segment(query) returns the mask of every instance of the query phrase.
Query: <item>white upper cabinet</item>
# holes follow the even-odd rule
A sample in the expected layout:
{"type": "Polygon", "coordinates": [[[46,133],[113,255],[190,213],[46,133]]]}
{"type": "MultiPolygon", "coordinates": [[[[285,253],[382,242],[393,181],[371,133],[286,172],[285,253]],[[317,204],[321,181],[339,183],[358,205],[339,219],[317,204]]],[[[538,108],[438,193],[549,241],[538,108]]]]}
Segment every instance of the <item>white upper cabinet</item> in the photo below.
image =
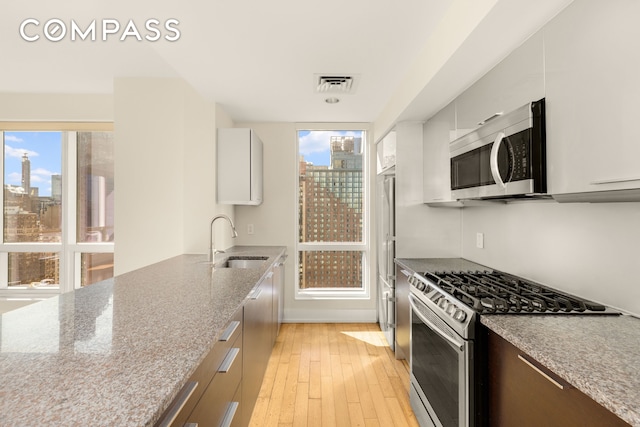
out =
{"type": "Polygon", "coordinates": [[[450,155],[449,148],[449,143],[452,138],[455,139],[456,130],[455,109],[455,104],[451,103],[437,114],[427,121],[424,127],[423,156],[423,180],[424,202],[430,204],[436,204],[451,201],[450,155]]]}
{"type": "Polygon", "coordinates": [[[538,32],[532,36],[456,99],[457,129],[457,137],[462,136],[477,128],[482,123],[498,114],[508,113],[530,102],[539,100],[545,96],[544,71],[544,53],[542,32],[538,32]]]}
{"type": "Polygon", "coordinates": [[[640,2],[628,0],[584,0],[573,3],[545,27],[547,135],[548,190],[560,201],[607,201],[637,199],[637,192],[632,191],[640,188],[640,144],[638,134],[638,123],[640,116],[640,28],[637,21],[640,16],[640,2]]]}
{"type": "Polygon", "coordinates": [[[217,138],[217,202],[221,204],[246,205],[258,205],[262,203],[263,182],[263,150],[262,143],[253,130],[246,128],[219,128],[217,138]]]}
{"type": "Polygon", "coordinates": [[[377,143],[377,173],[380,174],[390,170],[396,165],[396,130],[391,130],[388,134],[377,143]]]}

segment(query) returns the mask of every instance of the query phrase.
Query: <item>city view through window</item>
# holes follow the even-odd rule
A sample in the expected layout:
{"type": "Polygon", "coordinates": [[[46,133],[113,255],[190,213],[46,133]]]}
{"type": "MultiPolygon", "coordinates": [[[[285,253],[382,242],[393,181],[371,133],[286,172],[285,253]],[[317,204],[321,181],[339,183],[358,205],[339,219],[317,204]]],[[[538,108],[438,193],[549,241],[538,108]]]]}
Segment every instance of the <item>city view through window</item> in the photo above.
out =
{"type": "Polygon", "coordinates": [[[8,268],[7,283],[0,286],[12,289],[42,289],[59,288],[61,279],[61,253],[70,248],[68,262],[75,262],[74,252],[79,252],[80,285],[83,286],[113,276],[113,250],[84,253],[76,247],[78,243],[101,242],[113,242],[113,137],[112,132],[6,131],[1,133],[3,137],[4,153],[3,236],[1,253],[6,255],[8,268]],[[63,152],[74,153],[74,158],[68,162],[75,171],[63,176],[63,152]],[[68,195],[63,191],[65,182],[76,180],[74,188],[68,195]],[[73,235],[64,230],[64,226],[75,228],[75,237],[70,241],[73,235]],[[64,144],[73,144],[73,150],[63,150],[64,144]]]}
{"type": "Polygon", "coordinates": [[[363,193],[363,169],[364,131],[300,131],[298,135],[299,143],[299,289],[363,289],[363,193]]]}

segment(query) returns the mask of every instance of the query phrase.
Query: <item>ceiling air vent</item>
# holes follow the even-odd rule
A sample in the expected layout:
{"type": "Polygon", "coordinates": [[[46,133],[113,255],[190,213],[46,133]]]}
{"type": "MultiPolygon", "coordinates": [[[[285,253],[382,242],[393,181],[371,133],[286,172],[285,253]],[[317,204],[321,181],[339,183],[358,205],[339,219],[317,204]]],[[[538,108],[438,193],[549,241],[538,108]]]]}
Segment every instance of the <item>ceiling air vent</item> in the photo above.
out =
{"type": "Polygon", "coordinates": [[[338,75],[316,75],[316,92],[321,93],[352,93],[355,89],[355,80],[354,76],[338,75]]]}

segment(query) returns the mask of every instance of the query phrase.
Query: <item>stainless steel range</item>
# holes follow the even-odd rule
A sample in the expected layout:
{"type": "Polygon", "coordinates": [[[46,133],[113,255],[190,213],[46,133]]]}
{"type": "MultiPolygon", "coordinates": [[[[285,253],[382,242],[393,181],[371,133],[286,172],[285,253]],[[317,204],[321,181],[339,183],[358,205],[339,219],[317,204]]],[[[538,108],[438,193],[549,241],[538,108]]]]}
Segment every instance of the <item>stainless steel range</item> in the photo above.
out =
{"type": "Polygon", "coordinates": [[[479,427],[485,424],[483,386],[486,367],[486,351],[483,335],[479,331],[479,316],[486,314],[618,314],[602,305],[499,271],[428,272],[410,277],[411,333],[411,404],[421,426],[479,427]]]}

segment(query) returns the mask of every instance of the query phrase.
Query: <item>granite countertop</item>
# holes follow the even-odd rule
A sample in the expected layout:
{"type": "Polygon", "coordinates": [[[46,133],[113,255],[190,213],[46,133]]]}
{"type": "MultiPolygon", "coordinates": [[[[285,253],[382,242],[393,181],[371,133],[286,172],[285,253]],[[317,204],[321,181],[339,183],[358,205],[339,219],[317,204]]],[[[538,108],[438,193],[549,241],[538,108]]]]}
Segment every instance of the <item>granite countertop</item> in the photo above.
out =
{"type": "Polygon", "coordinates": [[[595,315],[481,315],[481,323],[489,328],[593,399],[633,426],[640,426],[640,319],[626,315],[619,316],[595,315]]]}
{"type": "Polygon", "coordinates": [[[119,276],[113,279],[55,297],[3,314],[0,319],[0,423],[3,427],[31,425],[48,426],[152,426],[215,343],[229,320],[277,258],[286,251],[284,247],[262,246],[239,246],[217,255],[216,260],[234,255],[270,257],[261,269],[214,269],[206,262],[206,255],[182,255],[119,276]]]}
{"type": "Polygon", "coordinates": [[[395,261],[397,264],[414,272],[436,271],[440,272],[463,271],[494,271],[490,268],[461,258],[397,258],[395,261]]]}
{"type": "MultiPolygon", "coordinates": [[[[526,353],[603,406],[634,426],[640,426],[640,319],[626,315],[542,315],[511,314],[507,315],[480,315],[480,322],[526,353]]],[[[396,258],[397,264],[414,272],[437,271],[493,270],[461,258],[417,259],[396,258]]]]}

